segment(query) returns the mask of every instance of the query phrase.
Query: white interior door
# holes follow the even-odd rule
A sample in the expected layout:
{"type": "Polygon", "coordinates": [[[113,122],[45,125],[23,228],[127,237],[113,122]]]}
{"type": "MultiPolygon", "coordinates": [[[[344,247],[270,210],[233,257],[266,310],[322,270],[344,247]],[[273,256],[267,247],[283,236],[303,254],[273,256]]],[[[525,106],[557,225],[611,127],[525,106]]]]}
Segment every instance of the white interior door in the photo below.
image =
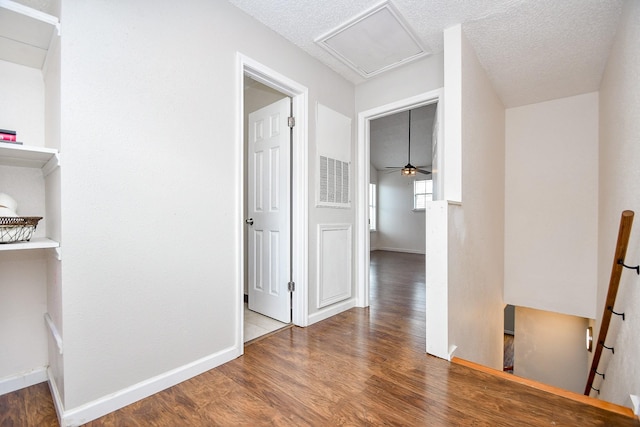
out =
{"type": "Polygon", "coordinates": [[[248,234],[248,300],[250,309],[288,324],[291,320],[291,300],[288,288],[290,268],[290,132],[288,125],[288,119],[290,112],[290,98],[285,98],[259,110],[249,114],[248,133],[248,216],[247,220],[248,234]]]}

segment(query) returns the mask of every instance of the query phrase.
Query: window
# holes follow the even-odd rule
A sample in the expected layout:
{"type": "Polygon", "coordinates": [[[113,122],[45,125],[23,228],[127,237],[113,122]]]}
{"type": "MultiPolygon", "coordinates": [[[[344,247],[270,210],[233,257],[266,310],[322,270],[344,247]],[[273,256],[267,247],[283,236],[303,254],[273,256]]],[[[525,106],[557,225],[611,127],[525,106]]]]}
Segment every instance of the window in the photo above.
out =
{"type": "Polygon", "coordinates": [[[414,183],[414,203],[413,210],[424,210],[426,207],[426,202],[433,200],[433,180],[415,180],[414,183]]]}
{"type": "Polygon", "coordinates": [[[369,227],[370,231],[375,231],[377,228],[377,219],[376,212],[377,198],[377,194],[376,189],[377,187],[375,183],[370,183],[369,186],[369,227]]]}

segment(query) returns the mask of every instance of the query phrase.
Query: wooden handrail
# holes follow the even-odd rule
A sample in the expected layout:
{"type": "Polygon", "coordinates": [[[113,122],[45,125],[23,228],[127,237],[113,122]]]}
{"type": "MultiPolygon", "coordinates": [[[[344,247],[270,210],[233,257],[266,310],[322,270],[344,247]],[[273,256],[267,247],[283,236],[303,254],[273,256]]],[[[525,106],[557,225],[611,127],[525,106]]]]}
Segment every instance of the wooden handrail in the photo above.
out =
{"type": "Polygon", "coordinates": [[[599,363],[606,339],[617,294],[620,280],[629,240],[634,216],[634,212],[629,210],[622,211],[617,241],[609,285],[608,291],[604,308],[600,329],[595,347],[592,363],[584,393],[584,395],[589,396],[592,389],[594,379],[599,363]]]}

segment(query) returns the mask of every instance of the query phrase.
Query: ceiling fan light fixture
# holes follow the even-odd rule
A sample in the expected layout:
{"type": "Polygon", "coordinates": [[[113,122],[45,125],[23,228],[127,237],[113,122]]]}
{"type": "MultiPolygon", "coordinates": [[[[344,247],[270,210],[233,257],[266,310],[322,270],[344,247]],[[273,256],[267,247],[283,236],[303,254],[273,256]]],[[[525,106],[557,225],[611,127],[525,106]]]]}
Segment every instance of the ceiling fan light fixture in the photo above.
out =
{"type": "Polygon", "coordinates": [[[401,169],[401,175],[404,176],[415,176],[417,171],[417,170],[414,166],[409,163],[401,169]]]}

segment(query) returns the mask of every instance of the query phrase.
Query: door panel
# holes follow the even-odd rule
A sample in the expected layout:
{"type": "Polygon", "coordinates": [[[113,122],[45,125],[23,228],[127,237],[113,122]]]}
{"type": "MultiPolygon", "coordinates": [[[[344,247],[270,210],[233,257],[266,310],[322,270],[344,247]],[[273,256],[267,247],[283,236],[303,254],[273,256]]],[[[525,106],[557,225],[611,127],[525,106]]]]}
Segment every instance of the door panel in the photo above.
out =
{"type": "Polygon", "coordinates": [[[291,322],[290,297],[287,286],[289,279],[290,251],[290,179],[290,134],[287,122],[290,110],[290,99],[286,98],[250,114],[249,119],[248,214],[253,220],[253,224],[248,225],[249,308],[260,313],[286,323],[291,322]]]}

